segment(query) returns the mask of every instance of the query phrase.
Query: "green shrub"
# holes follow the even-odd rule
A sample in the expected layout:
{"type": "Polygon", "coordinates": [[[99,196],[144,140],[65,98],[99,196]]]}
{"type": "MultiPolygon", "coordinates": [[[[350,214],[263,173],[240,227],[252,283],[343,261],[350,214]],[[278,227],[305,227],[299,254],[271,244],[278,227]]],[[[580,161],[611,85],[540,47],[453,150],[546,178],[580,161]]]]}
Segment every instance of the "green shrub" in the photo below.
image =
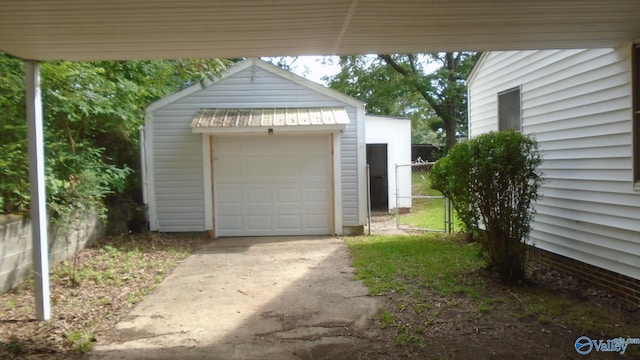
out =
{"type": "Polygon", "coordinates": [[[487,133],[455,146],[446,157],[437,162],[430,174],[433,186],[451,199],[460,218],[465,224],[469,232],[477,237],[493,268],[505,281],[514,281],[523,277],[526,258],[527,241],[534,212],[532,205],[537,199],[539,187],[542,181],[541,173],[537,170],[542,161],[535,139],[512,131],[487,133]]]}
{"type": "Polygon", "coordinates": [[[121,193],[124,189],[126,178],[131,172],[129,167],[120,168],[106,163],[102,154],[104,149],[93,148],[88,144],[76,144],[73,150],[64,143],[57,142],[49,144],[46,162],[46,188],[48,200],[48,208],[55,223],[63,228],[73,225],[73,217],[78,213],[83,213],[87,211],[95,212],[101,219],[106,219],[106,207],[103,202],[104,196],[116,192],[121,193]]]}

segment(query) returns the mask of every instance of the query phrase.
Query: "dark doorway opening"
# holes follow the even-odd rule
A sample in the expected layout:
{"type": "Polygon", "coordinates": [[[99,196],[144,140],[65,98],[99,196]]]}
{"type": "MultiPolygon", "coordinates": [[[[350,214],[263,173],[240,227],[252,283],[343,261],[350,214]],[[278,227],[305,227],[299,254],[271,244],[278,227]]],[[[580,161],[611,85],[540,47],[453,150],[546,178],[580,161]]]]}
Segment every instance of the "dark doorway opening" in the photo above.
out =
{"type": "Polygon", "coordinates": [[[387,144],[367,144],[366,147],[367,163],[369,167],[370,195],[371,205],[372,210],[381,210],[388,211],[388,195],[387,148],[387,144]]]}

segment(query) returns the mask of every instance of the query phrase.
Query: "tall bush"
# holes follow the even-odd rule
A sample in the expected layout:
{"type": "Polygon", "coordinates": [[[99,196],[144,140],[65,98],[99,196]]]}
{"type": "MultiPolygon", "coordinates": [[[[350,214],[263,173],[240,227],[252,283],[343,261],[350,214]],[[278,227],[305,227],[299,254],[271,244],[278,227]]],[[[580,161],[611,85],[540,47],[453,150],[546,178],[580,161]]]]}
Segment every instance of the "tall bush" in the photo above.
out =
{"type": "MultiPolygon", "coordinates": [[[[46,167],[46,189],[49,212],[62,224],[68,224],[71,215],[85,207],[94,208],[100,216],[105,216],[104,197],[112,193],[123,193],[132,197],[141,197],[139,176],[129,176],[139,166],[139,154],[138,133],[144,117],[144,108],[152,101],[186,86],[211,79],[231,62],[221,59],[109,61],[77,62],[58,61],[41,63],[41,69],[46,167]]],[[[24,61],[0,52],[0,214],[27,213],[29,209],[29,196],[24,61]]]]}
{"type": "Polygon", "coordinates": [[[451,199],[458,214],[467,227],[468,231],[476,235],[493,268],[505,281],[514,281],[524,277],[527,243],[535,210],[532,205],[537,200],[539,187],[543,181],[538,168],[542,161],[535,138],[511,131],[484,133],[468,142],[461,143],[452,148],[447,156],[436,163],[430,174],[433,186],[451,199]]]}

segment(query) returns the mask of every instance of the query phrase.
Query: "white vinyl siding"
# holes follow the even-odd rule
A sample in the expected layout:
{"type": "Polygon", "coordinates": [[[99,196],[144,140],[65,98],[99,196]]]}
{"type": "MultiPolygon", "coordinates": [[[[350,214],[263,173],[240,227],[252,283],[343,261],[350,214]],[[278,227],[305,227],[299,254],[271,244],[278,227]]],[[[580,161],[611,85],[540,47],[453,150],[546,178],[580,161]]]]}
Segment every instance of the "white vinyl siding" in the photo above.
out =
{"type": "Polygon", "coordinates": [[[151,218],[156,210],[156,224],[151,224],[151,229],[165,232],[206,230],[204,203],[204,187],[202,135],[192,133],[190,124],[197,110],[205,108],[276,108],[299,107],[344,107],[351,121],[341,135],[342,213],[343,226],[361,226],[359,206],[359,180],[357,141],[359,124],[357,120],[364,106],[354,106],[355,100],[348,104],[310,88],[290,79],[296,76],[277,69],[285,75],[281,76],[258,66],[248,66],[225,77],[203,89],[200,85],[183,90],[151,105],[148,110],[145,134],[152,137],[147,146],[147,156],[151,158],[148,165],[153,173],[148,178],[153,183],[148,189],[154,193],[149,205],[151,218]]]}
{"type": "Polygon", "coordinates": [[[633,125],[634,153],[633,152],[634,160],[634,179],[636,190],[640,190],[640,42],[633,45],[632,61],[633,61],[632,67],[633,79],[632,83],[633,89],[633,97],[634,95],[633,104],[634,116],[633,125]]]}
{"type": "Polygon", "coordinates": [[[543,186],[530,239],[537,247],[635,278],[640,280],[640,193],[633,190],[633,173],[632,106],[630,46],[624,46],[616,49],[562,50],[494,52],[484,54],[469,79],[469,119],[471,136],[498,129],[496,94],[517,86],[521,86],[522,116],[522,133],[533,134],[540,144],[544,160],[541,167],[546,181],[543,186]]]}

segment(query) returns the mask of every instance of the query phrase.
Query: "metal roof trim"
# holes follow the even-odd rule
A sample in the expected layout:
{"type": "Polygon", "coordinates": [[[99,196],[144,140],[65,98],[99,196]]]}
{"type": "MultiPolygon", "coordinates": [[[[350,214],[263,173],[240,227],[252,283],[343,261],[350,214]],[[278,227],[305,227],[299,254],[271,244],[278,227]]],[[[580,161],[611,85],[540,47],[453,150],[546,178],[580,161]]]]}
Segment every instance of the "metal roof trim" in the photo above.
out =
{"type": "Polygon", "coordinates": [[[259,132],[269,128],[276,129],[280,132],[286,128],[287,132],[304,131],[316,131],[322,128],[329,130],[342,130],[351,122],[344,107],[293,108],[273,108],[251,109],[225,108],[210,108],[197,110],[191,123],[192,131],[200,133],[217,131],[222,132],[259,132]]]}

